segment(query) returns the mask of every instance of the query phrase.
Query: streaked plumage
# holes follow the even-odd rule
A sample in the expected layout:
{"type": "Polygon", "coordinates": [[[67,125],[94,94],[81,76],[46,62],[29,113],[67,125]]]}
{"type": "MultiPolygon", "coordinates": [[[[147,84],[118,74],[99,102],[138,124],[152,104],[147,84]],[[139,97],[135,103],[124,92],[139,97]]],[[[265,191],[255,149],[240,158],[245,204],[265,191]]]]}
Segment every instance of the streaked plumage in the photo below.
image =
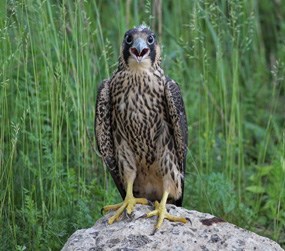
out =
{"type": "MultiPolygon", "coordinates": [[[[98,90],[96,109],[95,130],[98,149],[113,178],[122,197],[126,201],[125,207],[130,214],[134,205],[128,205],[127,198],[134,196],[136,198],[141,197],[151,201],[162,200],[181,206],[182,203],[187,145],[187,124],[184,106],[179,87],[174,81],[165,76],[160,66],[160,48],[156,40],[155,34],[146,26],[140,26],[126,32],[122,45],[118,68],[110,79],[103,81],[98,90]]],[[[104,207],[108,210],[121,208],[121,212],[108,223],[112,223],[124,209],[121,205],[104,207]]],[[[147,203],[144,200],[135,203],[147,203]]]]}

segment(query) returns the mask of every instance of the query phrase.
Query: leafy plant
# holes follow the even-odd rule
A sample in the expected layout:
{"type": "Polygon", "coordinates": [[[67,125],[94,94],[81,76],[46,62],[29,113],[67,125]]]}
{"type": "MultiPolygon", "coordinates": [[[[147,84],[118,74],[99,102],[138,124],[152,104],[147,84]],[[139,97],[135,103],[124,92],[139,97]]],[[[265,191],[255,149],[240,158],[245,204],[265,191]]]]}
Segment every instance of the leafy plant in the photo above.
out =
{"type": "Polygon", "coordinates": [[[285,8],[280,1],[199,1],[161,1],[161,6],[155,1],[75,1],[33,0],[17,1],[7,0],[0,3],[0,232],[1,250],[59,250],[70,235],[77,229],[91,226],[100,216],[101,206],[119,201],[119,195],[107,171],[94,150],[95,142],[93,134],[94,110],[97,86],[115,70],[122,37],[127,29],[144,22],[155,29],[163,46],[162,54],[165,73],[178,82],[181,87],[186,107],[189,129],[189,145],[184,203],[185,207],[211,213],[278,241],[284,246],[284,206],[284,160],[285,156],[284,119],[285,28],[284,24],[285,8]]]}

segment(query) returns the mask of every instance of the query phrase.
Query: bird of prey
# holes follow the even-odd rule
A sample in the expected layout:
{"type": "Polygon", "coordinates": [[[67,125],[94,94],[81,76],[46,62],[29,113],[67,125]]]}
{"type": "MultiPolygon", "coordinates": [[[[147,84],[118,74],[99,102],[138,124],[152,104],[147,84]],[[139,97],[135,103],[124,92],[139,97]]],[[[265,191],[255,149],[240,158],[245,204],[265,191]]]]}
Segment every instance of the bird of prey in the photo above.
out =
{"type": "Polygon", "coordinates": [[[166,210],[166,203],[171,203],[178,206],[182,205],[188,132],[184,105],[179,87],[176,82],[165,75],[161,65],[160,47],[155,34],[146,25],[141,25],[126,32],[122,44],[117,71],[108,80],[104,80],[99,87],[96,104],[95,130],[97,146],[104,162],[109,170],[116,185],[123,199],[122,203],[105,206],[103,211],[116,210],[115,214],[107,220],[110,224],[119,219],[124,210],[130,215],[136,204],[146,204],[150,201],[155,201],[155,209],[145,215],[147,217],[158,216],[155,230],[159,229],[164,219],[186,223],[186,218],[170,215],[166,210]]]}

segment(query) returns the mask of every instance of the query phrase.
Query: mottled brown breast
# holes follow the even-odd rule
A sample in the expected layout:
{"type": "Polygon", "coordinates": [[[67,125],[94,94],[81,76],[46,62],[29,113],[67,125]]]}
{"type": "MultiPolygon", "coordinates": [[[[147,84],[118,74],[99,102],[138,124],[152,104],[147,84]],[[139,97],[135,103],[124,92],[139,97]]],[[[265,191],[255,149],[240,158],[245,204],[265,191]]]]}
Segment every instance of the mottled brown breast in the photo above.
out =
{"type": "Polygon", "coordinates": [[[162,137],[167,138],[169,131],[167,124],[166,105],[166,101],[164,95],[164,83],[165,79],[162,70],[153,72],[147,71],[130,72],[126,71],[119,72],[112,80],[110,85],[111,89],[112,105],[113,136],[120,142],[122,138],[126,140],[136,157],[144,158],[149,162],[153,162],[155,157],[153,152],[157,149],[159,141],[157,140],[162,137]]]}

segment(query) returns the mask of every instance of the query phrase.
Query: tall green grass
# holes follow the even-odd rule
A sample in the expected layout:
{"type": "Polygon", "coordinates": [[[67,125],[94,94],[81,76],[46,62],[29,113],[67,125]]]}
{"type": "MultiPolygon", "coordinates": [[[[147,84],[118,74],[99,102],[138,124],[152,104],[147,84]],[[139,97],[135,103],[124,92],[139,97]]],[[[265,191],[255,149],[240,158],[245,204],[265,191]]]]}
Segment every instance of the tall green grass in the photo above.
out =
{"type": "Polygon", "coordinates": [[[34,0],[10,1],[2,1],[0,20],[0,210],[0,241],[2,250],[59,250],[71,233],[77,229],[91,226],[100,216],[100,209],[103,205],[120,200],[118,193],[96,152],[93,125],[97,86],[104,78],[108,78],[115,69],[122,37],[126,30],[143,22],[151,25],[159,34],[159,39],[163,44],[163,66],[166,73],[180,84],[187,110],[189,129],[189,146],[184,207],[212,213],[238,225],[267,236],[285,245],[285,129],[284,93],[285,53],[285,7],[277,1],[194,1],[160,1],[130,1],[47,1],[34,0]]]}

